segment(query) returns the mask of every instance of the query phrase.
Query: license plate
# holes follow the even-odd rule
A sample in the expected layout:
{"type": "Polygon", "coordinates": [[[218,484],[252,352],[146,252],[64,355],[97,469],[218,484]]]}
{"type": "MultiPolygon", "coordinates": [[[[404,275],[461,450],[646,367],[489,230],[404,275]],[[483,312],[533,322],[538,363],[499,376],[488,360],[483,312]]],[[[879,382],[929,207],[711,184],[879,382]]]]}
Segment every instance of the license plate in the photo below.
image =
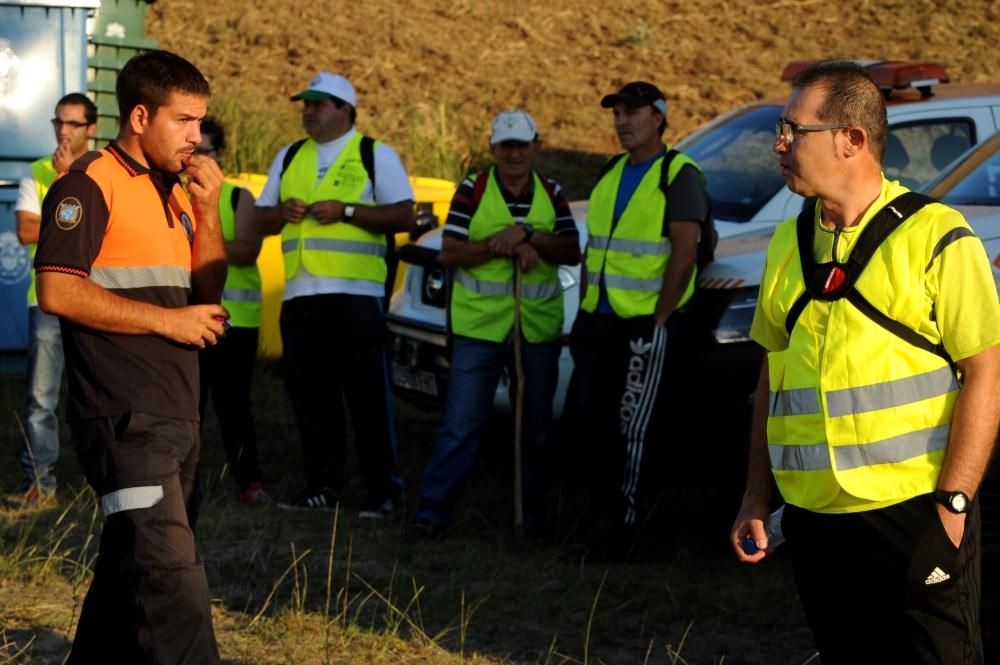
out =
{"type": "Polygon", "coordinates": [[[438,395],[436,383],[433,373],[423,370],[416,370],[401,366],[394,363],[392,367],[393,382],[396,386],[434,396],[438,395]]]}

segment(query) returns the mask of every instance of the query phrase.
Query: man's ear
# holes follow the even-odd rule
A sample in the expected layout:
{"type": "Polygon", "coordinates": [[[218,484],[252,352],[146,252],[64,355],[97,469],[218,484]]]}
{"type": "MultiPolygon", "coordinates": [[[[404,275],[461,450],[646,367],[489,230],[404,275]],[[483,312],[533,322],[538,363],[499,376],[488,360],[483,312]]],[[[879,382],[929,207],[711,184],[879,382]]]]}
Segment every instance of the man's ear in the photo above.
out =
{"type": "Polygon", "coordinates": [[[851,126],[845,130],[847,140],[845,149],[848,156],[853,156],[862,153],[867,147],[869,141],[867,133],[864,128],[857,126],[851,126]]]}
{"type": "Polygon", "coordinates": [[[133,134],[140,135],[144,133],[152,118],[152,116],[147,106],[143,104],[138,104],[132,110],[129,116],[129,125],[133,134]]]}

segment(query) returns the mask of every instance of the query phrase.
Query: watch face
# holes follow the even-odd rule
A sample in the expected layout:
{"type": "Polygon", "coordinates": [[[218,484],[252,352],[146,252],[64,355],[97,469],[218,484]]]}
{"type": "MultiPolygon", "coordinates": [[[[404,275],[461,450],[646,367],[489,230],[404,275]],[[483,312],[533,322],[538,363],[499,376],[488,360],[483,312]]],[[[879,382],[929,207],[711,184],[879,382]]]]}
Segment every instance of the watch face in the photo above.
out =
{"type": "Polygon", "coordinates": [[[965,496],[959,492],[951,496],[950,501],[951,506],[954,511],[960,513],[965,511],[967,507],[967,500],[965,496]]]}

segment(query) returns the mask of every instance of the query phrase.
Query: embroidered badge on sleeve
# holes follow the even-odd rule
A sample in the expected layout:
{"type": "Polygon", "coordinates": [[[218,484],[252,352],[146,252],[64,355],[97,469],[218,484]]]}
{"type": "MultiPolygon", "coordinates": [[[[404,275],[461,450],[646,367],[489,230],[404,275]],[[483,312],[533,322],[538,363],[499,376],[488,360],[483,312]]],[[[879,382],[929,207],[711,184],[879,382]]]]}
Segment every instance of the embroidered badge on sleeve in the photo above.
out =
{"type": "Polygon", "coordinates": [[[82,219],[83,207],[80,201],[76,198],[71,196],[63,199],[58,205],[55,214],[55,222],[58,228],[65,231],[70,231],[76,228],[82,219]]]}

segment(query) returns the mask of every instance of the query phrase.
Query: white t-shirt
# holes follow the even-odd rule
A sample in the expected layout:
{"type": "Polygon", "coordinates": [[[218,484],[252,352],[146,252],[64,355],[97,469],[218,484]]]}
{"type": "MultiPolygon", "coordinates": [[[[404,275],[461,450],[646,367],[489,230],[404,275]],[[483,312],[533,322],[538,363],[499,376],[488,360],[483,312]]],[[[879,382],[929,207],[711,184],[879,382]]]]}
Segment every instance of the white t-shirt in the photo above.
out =
{"type": "Polygon", "coordinates": [[[41,216],[41,202],[38,195],[38,185],[35,179],[30,165],[25,167],[20,180],[17,199],[15,205],[15,212],[21,211],[31,213],[41,216]]]}
{"type": "MultiPolygon", "coordinates": [[[[405,169],[400,159],[393,149],[387,145],[378,143],[374,153],[374,165],[376,180],[373,197],[370,182],[366,186],[361,198],[365,200],[373,199],[379,206],[414,200],[414,194],[405,169]]],[[[297,273],[285,283],[284,300],[313,295],[336,293],[382,297],[385,293],[382,288],[362,280],[349,280],[314,276],[305,271],[300,263],[297,273]]],[[[257,207],[272,207],[280,204],[280,185],[283,161],[291,144],[283,147],[276,156],[269,170],[267,182],[256,202],[257,207]]],[[[322,180],[330,166],[336,161],[343,149],[357,131],[353,128],[344,135],[326,143],[317,143],[318,165],[317,183],[322,180]]]]}

